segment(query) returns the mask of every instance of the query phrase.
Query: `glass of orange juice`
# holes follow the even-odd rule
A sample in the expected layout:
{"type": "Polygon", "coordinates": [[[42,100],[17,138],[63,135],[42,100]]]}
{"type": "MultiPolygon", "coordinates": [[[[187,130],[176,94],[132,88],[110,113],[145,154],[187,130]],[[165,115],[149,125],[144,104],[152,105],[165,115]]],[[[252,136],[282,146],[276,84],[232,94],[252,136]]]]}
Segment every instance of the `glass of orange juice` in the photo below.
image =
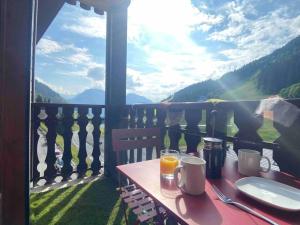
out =
{"type": "Polygon", "coordinates": [[[174,179],[174,174],[175,170],[179,163],[179,152],[175,150],[171,150],[167,149],[161,151],[160,162],[160,173],[163,178],[170,179],[174,179]]]}

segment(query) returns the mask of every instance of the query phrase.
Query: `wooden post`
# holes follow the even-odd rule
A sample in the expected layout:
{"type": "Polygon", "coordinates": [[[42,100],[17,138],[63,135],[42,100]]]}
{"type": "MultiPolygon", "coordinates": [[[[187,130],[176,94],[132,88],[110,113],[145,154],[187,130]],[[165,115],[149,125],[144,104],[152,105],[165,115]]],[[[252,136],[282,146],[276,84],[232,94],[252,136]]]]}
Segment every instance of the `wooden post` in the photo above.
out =
{"type": "Polygon", "coordinates": [[[15,225],[28,224],[29,212],[29,151],[30,109],[30,88],[31,84],[30,80],[32,69],[32,48],[33,50],[32,35],[33,17],[35,6],[35,0],[1,0],[0,3],[0,125],[0,172],[2,199],[2,221],[4,225],[15,225]]]}
{"type": "MultiPolygon", "coordinates": [[[[157,127],[161,128],[160,129],[161,135],[161,149],[165,149],[166,148],[165,144],[166,128],[165,120],[166,118],[166,109],[164,108],[158,108],[156,114],[157,112],[157,127]]],[[[157,157],[160,157],[160,151],[158,155],[157,153],[157,157]]]]}
{"type": "Polygon", "coordinates": [[[112,150],[111,135],[112,128],[118,128],[121,118],[121,108],[126,105],[126,72],[127,50],[127,10],[130,1],[126,2],[126,4],[119,5],[107,10],[107,26],[106,49],[106,94],[105,131],[105,163],[104,161],[105,174],[108,176],[115,174],[115,156],[112,150]]]}
{"type": "Polygon", "coordinates": [[[93,111],[94,116],[92,120],[92,121],[94,128],[93,133],[93,137],[94,143],[92,157],[93,155],[93,161],[91,165],[91,170],[93,171],[93,175],[97,175],[100,173],[101,163],[100,159],[99,158],[101,153],[100,150],[100,139],[101,133],[100,126],[102,122],[102,118],[100,116],[102,112],[102,108],[96,107],[92,109],[93,111]]]}
{"type": "Polygon", "coordinates": [[[201,140],[200,130],[199,125],[200,120],[201,122],[202,116],[202,109],[198,110],[190,109],[186,109],[185,112],[185,119],[187,123],[187,125],[185,135],[185,139],[187,146],[187,153],[195,153],[197,152],[197,148],[201,140]]]}
{"type": "Polygon", "coordinates": [[[257,144],[262,142],[262,139],[257,132],[260,127],[262,126],[263,122],[263,118],[259,115],[255,115],[254,111],[258,106],[258,102],[242,102],[242,101],[234,106],[234,121],[239,130],[235,135],[237,139],[234,143],[234,150],[237,154],[239,149],[253,149],[258,151],[262,153],[263,147],[257,144]]]}
{"type": "MultiPolygon", "coordinates": [[[[297,177],[300,177],[300,142],[299,144],[300,136],[299,132],[300,128],[300,115],[298,115],[292,123],[287,127],[286,124],[282,124],[282,121],[277,121],[279,120],[274,121],[274,128],[278,131],[280,136],[273,142],[279,144],[279,148],[273,150],[273,158],[278,165],[281,171],[289,173],[297,177]]],[[[274,118],[282,116],[283,107],[274,107],[273,112],[273,116],[274,118]]],[[[290,115],[286,112],[286,117],[291,116],[295,115],[290,115]]]]}

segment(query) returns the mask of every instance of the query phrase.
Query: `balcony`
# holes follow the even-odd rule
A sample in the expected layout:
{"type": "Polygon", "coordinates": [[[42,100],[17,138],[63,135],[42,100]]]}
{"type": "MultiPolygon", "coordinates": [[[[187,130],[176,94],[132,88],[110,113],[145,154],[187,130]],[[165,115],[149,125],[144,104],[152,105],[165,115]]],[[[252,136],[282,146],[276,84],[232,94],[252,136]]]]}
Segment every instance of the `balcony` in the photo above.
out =
{"type": "MultiPolygon", "coordinates": [[[[31,219],[34,224],[44,224],[48,221],[63,223],[67,221],[77,224],[81,216],[76,213],[78,208],[82,208],[82,214],[89,215],[90,224],[122,224],[122,213],[119,212],[120,204],[113,180],[114,158],[105,156],[111,153],[104,144],[105,129],[104,118],[105,106],[33,103],[32,128],[33,145],[31,149],[32,192],[31,197],[31,219]]],[[[294,134],[299,125],[299,117],[291,127],[284,127],[280,123],[264,119],[262,115],[256,115],[255,110],[259,107],[260,101],[241,101],[235,102],[174,103],[143,105],[127,105],[120,108],[122,115],[117,122],[120,128],[128,127],[130,128],[159,127],[163,136],[161,145],[165,148],[176,149],[186,153],[201,152],[202,146],[202,137],[213,135],[224,140],[223,147],[228,149],[226,157],[236,157],[235,152],[241,148],[249,148],[261,151],[269,157],[273,158],[273,169],[278,169],[300,177],[298,166],[300,155],[295,149],[299,148],[299,143],[289,134],[294,134]]],[[[129,151],[126,161],[139,161],[153,158],[153,149],[145,149],[143,154],[136,154],[133,150],[129,151]]],[[[288,103],[299,107],[300,100],[289,100],[288,103]]],[[[276,116],[277,111],[266,112],[266,114],[276,116]]]]}
{"type": "MultiPolygon", "coordinates": [[[[111,146],[111,130],[117,128],[159,127],[163,136],[161,146],[189,153],[202,151],[202,137],[214,136],[224,140],[223,148],[228,148],[227,157],[235,157],[235,152],[241,148],[255,149],[271,155],[280,170],[299,177],[300,148],[299,141],[300,120],[299,115],[287,126],[279,120],[272,122],[265,120],[262,114],[256,116],[255,111],[259,105],[259,101],[186,103],[175,103],[144,105],[126,105],[127,8],[130,4],[130,0],[99,0],[95,1],[81,0],[59,0],[45,1],[29,0],[1,0],[0,8],[0,141],[0,223],[11,225],[27,224],[29,217],[32,224],[123,224],[124,220],[120,209],[120,200],[115,189],[115,156],[111,146]],[[89,10],[93,9],[97,14],[107,14],[106,57],[106,105],[89,105],[45,104],[33,103],[34,57],[36,45],[64,3],[75,4],[77,1],[82,8],[89,10]]],[[[126,161],[139,161],[153,158],[153,149],[146,149],[144,154],[137,154],[133,151],[128,152],[126,161]]],[[[265,111],[265,117],[274,118],[289,118],[293,115],[279,106],[275,111],[265,111]]],[[[299,113],[300,99],[284,101],[295,106],[299,113]]]]}

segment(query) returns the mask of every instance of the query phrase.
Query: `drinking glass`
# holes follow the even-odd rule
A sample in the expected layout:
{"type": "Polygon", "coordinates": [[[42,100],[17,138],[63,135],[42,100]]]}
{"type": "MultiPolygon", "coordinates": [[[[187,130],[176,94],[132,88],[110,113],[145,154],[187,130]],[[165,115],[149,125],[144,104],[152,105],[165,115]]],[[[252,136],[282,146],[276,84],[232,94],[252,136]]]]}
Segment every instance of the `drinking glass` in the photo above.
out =
{"type": "Polygon", "coordinates": [[[174,174],[175,170],[179,163],[179,153],[177,152],[179,151],[166,149],[161,151],[160,162],[160,171],[161,177],[168,179],[174,179],[174,174]]]}

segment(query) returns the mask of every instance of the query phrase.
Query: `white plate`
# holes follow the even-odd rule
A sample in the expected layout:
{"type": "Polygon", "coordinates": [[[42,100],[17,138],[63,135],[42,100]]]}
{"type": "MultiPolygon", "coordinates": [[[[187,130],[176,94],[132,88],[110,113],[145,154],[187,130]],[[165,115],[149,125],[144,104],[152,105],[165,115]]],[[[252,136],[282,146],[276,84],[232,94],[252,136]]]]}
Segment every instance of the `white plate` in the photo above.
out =
{"type": "Polygon", "coordinates": [[[290,211],[300,211],[300,189],[295,188],[275,181],[263,178],[257,177],[246,177],[239,180],[235,182],[236,187],[242,192],[247,195],[261,202],[276,208],[285,210],[290,211]]]}

